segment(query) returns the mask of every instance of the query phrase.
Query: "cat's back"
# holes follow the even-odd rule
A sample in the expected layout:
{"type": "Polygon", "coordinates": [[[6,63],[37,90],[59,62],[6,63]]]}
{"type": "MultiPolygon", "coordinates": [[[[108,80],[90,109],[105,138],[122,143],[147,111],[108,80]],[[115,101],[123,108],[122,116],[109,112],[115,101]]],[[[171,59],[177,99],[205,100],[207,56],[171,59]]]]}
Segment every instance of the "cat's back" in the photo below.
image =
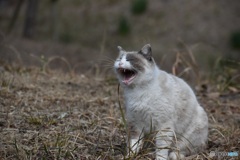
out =
{"type": "Polygon", "coordinates": [[[176,131],[180,133],[187,128],[186,126],[195,128],[196,127],[203,126],[207,126],[208,120],[206,113],[202,107],[200,105],[191,87],[184,80],[173,75],[165,72],[166,71],[161,71],[158,78],[159,80],[159,85],[162,90],[162,96],[166,98],[166,96],[169,103],[169,107],[173,107],[175,115],[172,118],[173,122],[174,120],[176,125],[175,127],[176,131]],[[193,122],[195,126],[189,125],[193,122]],[[180,126],[178,122],[182,122],[180,126]]]}
{"type": "Polygon", "coordinates": [[[176,100],[176,98],[189,99],[196,99],[196,97],[191,87],[182,79],[174,75],[168,73],[164,71],[160,70],[159,73],[158,77],[159,85],[161,89],[161,92],[165,93],[166,96],[174,97],[176,100]]]}

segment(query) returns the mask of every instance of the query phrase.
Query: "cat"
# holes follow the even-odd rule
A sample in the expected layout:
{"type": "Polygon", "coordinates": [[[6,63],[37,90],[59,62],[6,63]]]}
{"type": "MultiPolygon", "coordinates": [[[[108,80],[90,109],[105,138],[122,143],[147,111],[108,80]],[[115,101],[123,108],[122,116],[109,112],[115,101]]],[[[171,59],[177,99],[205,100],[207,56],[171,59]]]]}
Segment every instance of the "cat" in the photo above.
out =
{"type": "Polygon", "coordinates": [[[185,81],[160,69],[156,64],[152,55],[152,50],[150,44],[146,44],[140,51],[125,51],[122,47],[118,46],[119,51],[119,55],[114,64],[114,70],[123,90],[126,109],[125,118],[126,116],[128,134],[127,143],[130,150],[129,155],[134,154],[139,152],[143,145],[143,140],[146,135],[154,133],[154,139],[156,151],[156,160],[174,159],[182,159],[187,156],[201,152],[206,147],[208,135],[208,118],[206,113],[202,107],[199,104],[193,91],[185,81]]]}

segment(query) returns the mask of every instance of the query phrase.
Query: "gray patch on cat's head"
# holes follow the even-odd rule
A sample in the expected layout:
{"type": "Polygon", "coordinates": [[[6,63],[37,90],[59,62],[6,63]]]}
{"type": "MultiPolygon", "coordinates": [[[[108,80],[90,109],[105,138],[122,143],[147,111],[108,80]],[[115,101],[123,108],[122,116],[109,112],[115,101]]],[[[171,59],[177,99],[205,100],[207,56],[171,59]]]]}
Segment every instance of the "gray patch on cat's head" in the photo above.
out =
{"type": "Polygon", "coordinates": [[[150,44],[146,44],[139,52],[128,52],[124,51],[127,53],[126,58],[126,60],[130,62],[133,67],[137,70],[141,72],[145,72],[144,71],[146,64],[147,66],[151,66],[155,64],[153,59],[152,54],[151,46],[150,44]]]}
{"type": "Polygon", "coordinates": [[[151,45],[150,44],[146,44],[138,53],[144,56],[148,61],[152,62],[153,58],[152,60],[152,52],[151,45]]]}
{"type": "Polygon", "coordinates": [[[125,56],[126,54],[126,61],[130,61],[129,62],[136,71],[143,72],[147,68],[145,67],[150,67],[154,65],[155,65],[154,61],[152,57],[152,53],[151,46],[150,44],[146,44],[140,51],[134,51],[128,52],[130,51],[126,51],[120,46],[118,46],[119,54],[117,60],[121,60],[124,54],[125,56]]]}
{"type": "Polygon", "coordinates": [[[141,57],[136,53],[128,53],[126,56],[126,61],[129,61],[134,68],[139,71],[142,72],[144,71],[144,62],[143,62],[141,57]]]}

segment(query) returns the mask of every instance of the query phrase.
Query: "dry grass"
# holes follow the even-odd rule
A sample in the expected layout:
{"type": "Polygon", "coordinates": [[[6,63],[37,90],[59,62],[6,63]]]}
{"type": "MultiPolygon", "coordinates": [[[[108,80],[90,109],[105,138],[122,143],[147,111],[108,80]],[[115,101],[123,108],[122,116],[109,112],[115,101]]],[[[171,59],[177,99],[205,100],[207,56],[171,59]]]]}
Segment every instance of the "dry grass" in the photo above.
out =
{"type": "MultiPolygon", "coordinates": [[[[125,155],[126,145],[125,141],[126,137],[126,133],[119,108],[118,99],[118,84],[114,77],[99,77],[82,75],[71,73],[65,73],[49,70],[45,73],[38,68],[25,68],[6,65],[1,67],[0,78],[0,157],[3,159],[102,159],[128,159],[125,155]]],[[[187,159],[211,159],[209,156],[210,151],[226,152],[233,151],[239,151],[240,141],[240,98],[239,91],[233,92],[227,91],[219,94],[214,85],[205,85],[200,87],[197,91],[199,100],[204,107],[208,114],[210,123],[209,132],[209,144],[207,149],[202,153],[190,157],[187,159]]],[[[153,159],[153,153],[141,153],[129,159],[153,159]]],[[[122,105],[124,104],[120,95],[120,100],[122,105]]],[[[223,159],[230,159],[230,157],[224,157],[223,159]]]]}

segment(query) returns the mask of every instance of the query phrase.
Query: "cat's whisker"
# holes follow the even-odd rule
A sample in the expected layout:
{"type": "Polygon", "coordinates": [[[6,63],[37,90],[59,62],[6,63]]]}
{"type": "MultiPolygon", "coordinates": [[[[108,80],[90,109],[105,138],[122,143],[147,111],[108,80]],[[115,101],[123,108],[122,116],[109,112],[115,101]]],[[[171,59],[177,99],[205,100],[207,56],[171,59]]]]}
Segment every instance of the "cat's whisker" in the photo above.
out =
{"type": "Polygon", "coordinates": [[[109,64],[113,65],[115,61],[116,60],[108,59],[103,59],[98,62],[106,64],[104,63],[109,64]]]}
{"type": "Polygon", "coordinates": [[[103,63],[99,65],[105,67],[109,67],[113,68],[113,65],[115,64],[111,63],[103,63]]]}
{"type": "Polygon", "coordinates": [[[106,68],[113,69],[114,61],[115,60],[109,59],[103,59],[101,62],[101,66],[105,67],[106,68]]]}
{"type": "Polygon", "coordinates": [[[104,60],[102,61],[107,60],[114,62],[116,60],[108,56],[104,56],[101,58],[100,57],[100,61],[104,60]]]}

